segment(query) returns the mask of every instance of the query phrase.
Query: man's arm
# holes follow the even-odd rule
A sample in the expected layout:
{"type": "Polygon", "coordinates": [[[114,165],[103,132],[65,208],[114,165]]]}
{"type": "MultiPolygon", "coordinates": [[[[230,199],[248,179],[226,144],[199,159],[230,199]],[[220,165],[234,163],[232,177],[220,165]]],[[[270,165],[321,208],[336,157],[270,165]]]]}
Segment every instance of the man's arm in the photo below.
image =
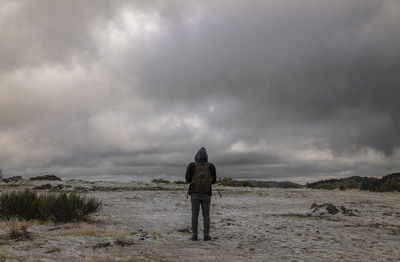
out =
{"type": "Polygon", "coordinates": [[[185,179],[187,183],[191,183],[192,179],[193,173],[191,169],[192,169],[192,163],[190,163],[187,167],[186,173],[185,175],[185,179]]]}
{"type": "Polygon", "coordinates": [[[215,164],[210,164],[210,172],[213,179],[212,182],[212,184],[215,184],[216,182],[216,169],[214,165],[215,164]]]}

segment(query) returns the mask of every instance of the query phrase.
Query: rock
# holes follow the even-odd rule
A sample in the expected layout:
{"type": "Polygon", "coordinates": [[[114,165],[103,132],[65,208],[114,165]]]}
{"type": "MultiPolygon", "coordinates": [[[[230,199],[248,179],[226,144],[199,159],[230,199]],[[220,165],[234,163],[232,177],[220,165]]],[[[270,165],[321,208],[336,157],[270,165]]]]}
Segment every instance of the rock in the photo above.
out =
{"type": "Polygon", "coordinates": [[[343,206],[340,207],[340,208],[343,214],[350,216],[356,216],[356,214],[357,210],[348,209],[343,206]]]}
{"type": "Polygon", "coordinates": [[[310,208],[311,209],[319,208],[320,206],[315,203],[313,203],[310,208]]]}
{"type": "Polygon", "coordinates": [[[122,247],[134,245],[134,242],[130,240],[121,240],[117,239],[114,243],[114,244],[122,247]]]}
{"type": "Polygon", "coordinates": [[[47,190],[52,188],[53,187],[49,184],[45,184],[35,187],[34,188],[34,189],[39,190],[47,190]]]}
{"type": "Polygon", "coordinates": [[[17,182],[22,180],[22,177],[20,176],[14,176],[12,177],[1,179],[2,182],[7,183],[13,182],[17,182]]]}
{"type": "Polygon", "coordinates": [[[47,251],[44,252],[48,254],[53,253],[59,252],[62,250],[59,248],[53,248],[47,251]]]}
{"type": "Polygon", "coordinates": [[[73,189],[74,191],[85,192],[90,191],[90,188],[83,187],[79,186],[74,186],[73,189]]]}
{"type": "Polygon", "coordinates": [[[191,233],[191,229],[187,228],[184,228],[176,230],[181,233],[191,233]]]}
{"type": "Polygon", "coordinates": [[[334,215],[338,213],[339,211],[337,207],[329,203],[328,204],[326,207],[326,211],[327,209],[328,213],[334,215]]]}
{"type": "Polygon", "coordinates": [[[330,203],[326,203],[319,205],[315,203],[314,202],[311,206],[312,212],[315,213],[319,213],[319,215],[323,215],[325,214],[325,210],[328,214],[334,215],[340,212],[341,213],[345,215],[352,216],[356,216],[355,212],[358,210],[354,210],[348,209],[343,206],[340,207],[340,210],[334,205],[330,203]]]}
{"type": "Polygon", "coordinates": [[[111,246],[111,243],[110,242],[107,242],[103,243],[98,243],[97,245],[93,246],[93,249],[101,248],[105,248],[111,246]]]}
{"type": "Polygon", "coordinates": [[[59,184],[55,186],[52,188],[59,190],[63,189],[64,187],[64,185],[63,184],[59,184]]]}
{"type": "Polygon", "coordinates": [[[47,180],[58,181],[62,181],[62,179],[54,175],[43,175],[45,176],[40,176],[29,178],[29,181],[36,181],[47,180]]]}

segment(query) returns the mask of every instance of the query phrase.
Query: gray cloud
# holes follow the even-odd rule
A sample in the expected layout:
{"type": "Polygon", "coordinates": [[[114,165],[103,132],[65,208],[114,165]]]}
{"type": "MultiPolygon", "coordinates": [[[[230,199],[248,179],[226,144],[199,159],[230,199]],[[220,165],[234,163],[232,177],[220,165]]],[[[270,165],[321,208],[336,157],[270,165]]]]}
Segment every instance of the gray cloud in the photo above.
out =
{"type": "Polygon", "coordinates": [[[240,1],[167,1],[45,1],[3,1],[0,5],[0,28],[3,32],[0,47],[0,165],[6,173],[30,175],[54,170],[65,176],[104,175],[126,175],[179,177],[199,146],[206,146],[221,175],[245,178],[273,178],[342,176],[355,174],[382,175],[398,168],[399,153],[400,109],[397,102],[400,62],[399,41],[400,4],[396,1],[367,1],[363,0],[324,2],[311,0],[259,1],[244,2],[240,1]]]}

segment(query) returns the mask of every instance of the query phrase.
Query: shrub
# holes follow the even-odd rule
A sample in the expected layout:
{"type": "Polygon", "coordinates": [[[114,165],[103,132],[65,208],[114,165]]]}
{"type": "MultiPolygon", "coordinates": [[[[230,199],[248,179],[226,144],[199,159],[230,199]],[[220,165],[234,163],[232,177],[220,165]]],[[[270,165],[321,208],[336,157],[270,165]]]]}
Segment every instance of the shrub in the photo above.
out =
{"type": "MultiPolygon", "coordinates": [[[[292,182],[286,181],[282,181],[284,182],[278,182],[278,187],[281,188],[289,189],[290,188],[299,188],[303,187],[299,184],[297,184],[292,182]]],[[[268,186],[267,184],[266,186],[268,186]]]]}
{"type": "Polygon", "coordinates": [[[246,181],[242,181],[236,180],[233,179],[228,177],[229,178],[225,178],[219,179],[217,183],[220,185],[226,186],[239,187],[253,187],[253,186],[250,182],[246,181]]]}
{"type": "Polygon", "coordinates": [[[170,181],[169,180],[161,179],[153,179],[152,182],[155,183],[170,183],[170,181]]]}
{"type": "Polygon", "coordinates": [[[30,239],[30,233],[27,228],[26,223],[19,221],[19,219],[17,219],[13,218],[8,221],[4,220],[9,229],[8,235],[7,235],[9,239],[16,239],[21,240],[26,239],[30,239]]]}
{"type": "Polygon", "coordinates": [[[88,215],[99,210],[102,204],[94,198],[88,199],[75,193],[62,193],[57,195],[51,194],[38,194],[37,192],[30,190],[25,190],[23,191],[15,191],[3,193],[0,197],[0,217],[10,217],[15,216],[19,218],[27,219],[52,220],[56,222],[64,222],[82,219],[88,215]]]}
{"type": "Polygon", "coordinates": [[[312,183],[307,183],[307,188],[322,189],[334,189],[339,188],[340,190],[353,189],[367,190],[377,192],[395,191],[400,192],[400,173],[394,173],[385,176],[381,178],[353,176],[351,177],[339,179],[333,179],[323,180],[312,183]]]}
{"type": "Polygon", "coordinates": [[[174,181],[174,183],[179,185],[184,184],[189,184],[185,181],[174,181]]]}
{"type": "Polygon", "coordinates": [[[345,178],[339,179],[333,179],[323,180],[312,183],[308,183],[306,186],[310,188],[319,189],[326,189],[331,190],[338,189],[342,190],[351,189],[360,189],[362,184],[364,188],[368,182],[369,182],[370,178],[354,176],[352,177],[345,178]]]}
{"type": "Polygon", "coordinates": [[[337,184],[335,183],[330,182],[330,183],[321,184],[316,186],[317,189],[320,189],[333,190],[337,188],[337,184]]]}
{"type": "Polygon", "coordinates": [[[400,191],[400,182],[399,180],[391,179],[387,179],[380,185],[379,190],[380,192],[393,191],[400,191]]]}

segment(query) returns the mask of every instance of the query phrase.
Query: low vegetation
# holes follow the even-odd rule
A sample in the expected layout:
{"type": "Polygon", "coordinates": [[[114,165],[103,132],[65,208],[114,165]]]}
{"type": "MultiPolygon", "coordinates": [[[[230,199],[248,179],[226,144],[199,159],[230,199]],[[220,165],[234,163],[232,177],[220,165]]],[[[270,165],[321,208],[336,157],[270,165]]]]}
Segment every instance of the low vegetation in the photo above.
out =
{"type": "Polygon", "coordinates": [[[189,184],[185,181],[183,181],[177,180],[179,181],[174,181],[174,183],[179,185],[184,184],[189,184]]]}
{"type": "Polygon", "coordinates": [[[376,190],[382,192],[391,191],[395,191],[400,192],[400,174],[399,172],[399,177],[394,177],[388,178],[383,181],[382,182],[379,187],[379,190],[376,190]]]}
{"type": "Polygon", "coordinates": [[[3,218],[15,217],[28,220],[31,219],[37,219],[42,221],[51,220],[57,222],[66,222],[80,220],[84,218],[88,215],[99,210],[102,204],[94,198],[90,198],[88,199],[75,193],[47,194],[40,194],[31,190],[25,190],[21,191],[15,191],[2,193],[0,196],[0,216],[3,218]]]}
{"type": "Polygon", "coordinates": [[[349,189],[355,189],[372,191],[377,192],[382,192],[395,191],[400,192],[400,173],[394,173],[385,176],[381,178],[362,177],[356,176],[345,178],[339,179],[335,179],[323,180],[312,183],[308,183],[305,187],[316,189],[327,189],[331,190],[336,189],[344,190],[349,189]]]}
{"type": "Polygon", "coordinates": [[[355,177],[348,177],[350,178],[336,179],[331,179],[319,181],[312,183],[308,183],[306,186],[310,188],[319,189],[329,189],[327,190],[339,189],[343,190],[348,189],[359,189],[362,181],[363,181],[363,178],[355,177]]]}
{"type": "Polygon", "coordinates": [[[231,178],[222,178],[217,181],[218,184],[226,186],[241,187],[251,187],[272,188],[300,188],[303,186],[301,185],[296,183],[285,181],[280,182],[274,181],[251,180],[235,180],[231,178]]]}
{"type": "Polygon", "coordinates": [[[152,182],[155,183],[164,183],[165,184],[170,183],[170,181],[165,179],[160,179],[162,178],[158,179],[153,179],[152,182]]]}
{"type": "MultiPolygon", "coordinates": [[[[227,177],[229,178],[224,178],[218,179],[217,184],[224,186],[241,187],[260,187],[259,185],[255,185],[249,182],[250,181],[240,180],[235,180],[231,178],[227,177]]],[[[269,187],[267,186],[261,186],[264,187],[269,187]]]]}

